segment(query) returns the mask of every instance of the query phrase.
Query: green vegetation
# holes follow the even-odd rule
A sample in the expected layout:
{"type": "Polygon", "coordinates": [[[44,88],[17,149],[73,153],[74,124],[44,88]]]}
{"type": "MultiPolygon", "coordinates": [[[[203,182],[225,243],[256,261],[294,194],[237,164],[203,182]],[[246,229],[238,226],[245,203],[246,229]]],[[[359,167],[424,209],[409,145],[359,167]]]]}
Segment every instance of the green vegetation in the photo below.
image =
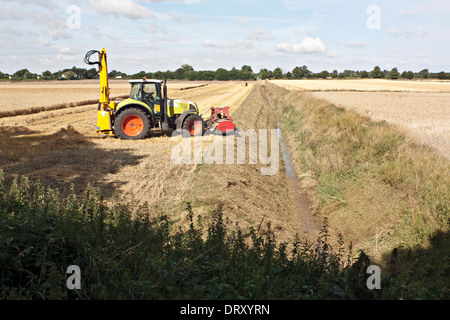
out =
{"type": "Polygon", "coordinates": [[[0,286],[0,298],[5,299],[328,299],[354,299],[439,297],[439,292],[422,291],[405,287],[394,279],[382,278],[382,290],[368,290],[366,286],[367,275],[366,271],[371,260],[362,252],[356,261],[344,256],[342,244],[335,250],[329,245],[326,220],[316,245],[296,241],[292,244],[278,243],[269,224],[264,230],[252,229],[247,237],[237,228],[231,232],[225,229],[220,204],[210,215],[211,223],[205,227],[201,217],[196,217],[189,203],[186,207],[190,227],[186,230],[173,230],[171,221],[165,216],[149,212],[146,206],[106,203],[97,189],[88,186],[83,197],[78,198],[74,194],[62,199],[56,190],[46,189],[38,182],[32,182],[25,178],[13,181],[8,189],[4,184],[3,172],[0,176],[0,265],[1,269],[0,286]],[[78,265],[81,271],[81,290],[66,290],[67,270],[68,265],[78,265]]]}
{"type": "Polygon", "coordinates": [[[393,80],[398,79],[400,78],[400,74],[397,68],[393,68],[389,73],[389,78],[393,80]]]}
{"type": "MultiPolygon", "coordinates": [[[[179,68],[174,71],[173,70],[149,72],[143,71],[130,75],[113,69],[109,74],[110,79],[140,79],[144,77],[148,79],[186,80],[187,81],[211,81],[215,80],[222,81],[236,80],[243,81],[251,81],[259,78],[263,80],[268,79],[325,79],[329,77],[336,79],[382,78],[397,79],[436,79],[443,80],[450,79],[450,74],[443,71],[436,73],[430,73],[427,68],[418,72],[404,71],[401,74],[396,67],[390,71],[384,70],[377,66],[370,72],[364,70],[360,71],[349,70],[345,70],[341,72],[334,70],[330,72],[326,70],[316,73],[309,70],[307,66],[303,65],[302,67],[297,66],[291,71],[284,72],[281,68],[277,67],[273,70],[269,70],[265,68],[260,69],[259,73],[254,73],[251,67],[247,65],[242,66],[241,69],[232,68],[230,71],[223,68],[219,68],[215,71],[208,70],[198,71],[188,64],[184,64],[179,68]]],[[[0,79],[10,79],[14,81],[31,80],[71,80],[94,79],[98,78],[98,72],[96,68],[87,69],[74,67],[70,69],[64,69],[53,73],[47,69],[40,75],[31,72],[26,69],[19,70],[12,75],[0,72],[0,79]]]]}

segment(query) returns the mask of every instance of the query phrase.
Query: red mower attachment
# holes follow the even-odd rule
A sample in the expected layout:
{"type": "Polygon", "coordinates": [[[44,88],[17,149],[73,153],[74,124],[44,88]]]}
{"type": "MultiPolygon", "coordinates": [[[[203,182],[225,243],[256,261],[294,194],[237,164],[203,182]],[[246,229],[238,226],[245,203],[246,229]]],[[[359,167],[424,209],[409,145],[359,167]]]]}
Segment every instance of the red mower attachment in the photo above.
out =
{"type": "Polygon", "coordinates": [[[236,128],[231,117],[229,113],[229,106],[221,108],[217,108],[211,107],[211,113],[210,117],[206,121],[207,127],[216,132],[224,134],[234,132],[236,128]]]}

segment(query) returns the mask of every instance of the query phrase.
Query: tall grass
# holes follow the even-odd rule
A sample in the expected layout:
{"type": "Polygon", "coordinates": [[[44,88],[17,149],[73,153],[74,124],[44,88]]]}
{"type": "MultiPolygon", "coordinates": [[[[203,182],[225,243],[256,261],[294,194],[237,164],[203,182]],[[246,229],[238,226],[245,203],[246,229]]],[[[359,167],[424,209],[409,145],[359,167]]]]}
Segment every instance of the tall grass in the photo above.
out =
{"type": "Polygon", "coordinates": [[[172,223],[167,217],[149,212],[146,206],[136,206],[132,203],[124,204],[105,203],[97,189],[88,186],[83,196],[78,198],[74,194],[62,199],[56,190],[43,188],[41,184],[24,178],[16,180],[8,187],[4,185],[3,172],[0,177],[0,298],[5,299],[322,299],[326,298],[341,299],[391,297],[403,296],[412,293],[387,279],[382,280],[387,289],[381,293],[366,289],[366,270],[371,261],[362,252],[356,261],[344,255],[342,245],[333,250],[328,241],[328,231],[326,222],[316,245],[295,241],[289,251],[286,243],[278,243],[269,225],[263,230],[251,229],[249,237],[245,237],[240,229],[227,230],[222,220],[222,210],[220,204],[210,213],[212,223],[204,226],[201,217],[195,215],[189,203],[186,206],[189,227],[183,231],[172,230],[172,223]],[[81,290],[68,290],[66,286],[66,270],[69,265],[79,265],[81,272],[81,290]]]}
{"type": "MultiPolygon", "coordinates": [[[[450,166],[447,160],[439,156],[437,152],[406,138],[400,130],[383,122],[373,122],[368,118],[351,111],[347,111],[305,93],[283,91],[279,96],[278,106],[282,109],[282,126],[292,151],[292,155],[297,171],[304,173],[302,177],[315,204],[316,213],[330,218],[330,225],[350,238],[358,248],[362,248],[377,260],[388,263],[391,250],[404,249],[410,252],[419,248],[429,250],[432,246],[432,238],[439,233],[448,234],[450,217],[450,166]]],[[[434,245],[432,250],[440,251],[442,258],[434,273],[433,280],[445,287],[443,274],[448,273],[448,249],[443,246],[438,248],[434,245]]],[[[411,274],[415,281],[420,282],[421,278],[411,274]]],[[[427,277],[422,284],[429,282],[431,277],[427,277]]]]}

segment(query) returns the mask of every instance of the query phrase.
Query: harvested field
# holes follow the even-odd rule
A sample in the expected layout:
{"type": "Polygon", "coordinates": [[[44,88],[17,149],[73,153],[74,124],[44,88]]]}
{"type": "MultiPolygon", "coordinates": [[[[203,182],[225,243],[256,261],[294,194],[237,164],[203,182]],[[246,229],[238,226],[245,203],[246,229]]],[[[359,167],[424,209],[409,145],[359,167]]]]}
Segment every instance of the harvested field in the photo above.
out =
{"type": "MultiPolygon", "coordinates": [[[[98,80],[81,80],[79,81],[67,81],[21,82],[16,83],[6,82],[0,82],[0,94],[2,98],[0,102],[0,114],[22,110],[30,110],[33,108],[48,108],[53,106],[64,105],[83,102],[92,104],[99,100],[99,84],[98,80]]],[[[130,94],[130,85],[128,80],[114,80],[110,82],[111,98],[126,96],[130,94]]],[[[168,87],[169,93],[187,88],[194,88],[198,86],[204,86],[208,84],[201,82],[197,83],[177,82],[168,82],[168,87]]]]}
{"type": "Polygon", "coordinates": [[[310,91],[395,91],[418,92],[450,92],[450,81],[406,81],[396,80],[374,79],[348,80],[326,80],[318,79],[316,80],[272,80],[271,82],[289,89],[300,89],[310,91]]]}
{"type": "Polygon", "coordinates": [[[384,92],[380,93],[368,92],[313,92],[312,94],[316,97],[324,99],[340,107],[355,111],[363,115],[369,116],[373,121],[385,121],[403,128],[409,136],[438,150],[441,154],[450,159],[450,93],[398,93],[384,92]]]}
{"type": "Polygon", "coordinates": [[[368,79],[370,80],[287,80],[271,81],[287,89],[308,91],[314,96],[328,101],[340,107],[355,111],[370,118],[374,121],[384,121],[397,126],[409,136],[437,150],[446,158],[450,159],[450,102],[450,82],[418,81],[396,81],[368,79]]]}
{"type": "MultiPolygon", "coordinates": [[[[133,199],[140,204],[146,202],[153,208],[168,215],[174,222],[185,222],[185,204],[190,201],[196,214],[206,214],[219,203],[223,205],[224,215],[228,223],[237,223],[246,230],[270,223],[282,240],[291,241],[296,233],[304,232],[314,235],[317,230],[302,230],[302,215],[292,214],[298,210],[293,199],[295,191],[289,188],[282,162],[277,174],[273,176],[262,176],[259,169],[262,164],[226,165],[201,165],[191,164],[175,165],[171,159],[171,152],[178,142],[166,135],[156,134],[148,139],[136,141],[126,141],[111,137],[99,136],[95,133],[97,110],[97,105],[93,104],[0,119],[0,166],[9,178],[24,176],[41,181],[44,185],[59,189],[64,196],[69,193],[73,183],[76,193],[81,193],[89,182],[100,189],[108,200],[133,199]]],[[[169,97],[193,100],[198,104],[201,114],[211,107],[229,106],[236,125],[242,129],[277,129],[276,110],[272,110],[269,97],[271,93],[261,85],[250,83],[246,86],[241,83],[227,82],[223,83],[211,83],[186,90],[179,90],[185,85],[174,88],[169,82],[169,97]]],[[[302,210],[308,210],[308,205],[304,202],[302,210]]]]}

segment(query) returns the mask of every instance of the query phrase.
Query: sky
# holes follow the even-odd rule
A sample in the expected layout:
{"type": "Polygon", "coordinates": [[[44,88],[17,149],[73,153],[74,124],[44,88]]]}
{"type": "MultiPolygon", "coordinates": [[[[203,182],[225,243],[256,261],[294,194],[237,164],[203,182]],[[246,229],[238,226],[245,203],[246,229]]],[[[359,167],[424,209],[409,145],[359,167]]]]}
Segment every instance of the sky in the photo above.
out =
{"type": "Polygon", "coordinates": [[[428,69],[432,72],[449,71],[450,27],[450,0],[319,0],[313,1],[297,0],[108,0],[0,0],[0,72],[11,74],[23,68],[39,74],[46,70],[53,72],[71,67],[92,68],[82,62],[86,51],[106,49],[108,56],[108,69],[132,74],[141,71],[149,72],[175,70],[184,64],[190,64],[196,71],[238,68],[248,64],[257,73],[262,67],[272,70],[279,67],[285,72],[304,65],[314,72],[339,70],[371,70],[376,66],[389,70],[396,66],[399,71],[428,69]]]}

